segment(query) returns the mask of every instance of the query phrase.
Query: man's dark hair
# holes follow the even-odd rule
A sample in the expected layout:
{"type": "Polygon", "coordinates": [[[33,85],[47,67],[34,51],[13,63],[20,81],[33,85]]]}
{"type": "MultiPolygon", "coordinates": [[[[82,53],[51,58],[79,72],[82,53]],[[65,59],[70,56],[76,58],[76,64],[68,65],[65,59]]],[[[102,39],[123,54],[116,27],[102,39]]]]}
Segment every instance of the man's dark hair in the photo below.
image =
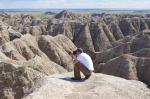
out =
{"type": "Polygon", "coordinates": [[[83,49],[81,48],[77,48],[74,52],[73,50],[73,54],[74,56],[77,52],[82,53],[83,53],[83,49]]]}

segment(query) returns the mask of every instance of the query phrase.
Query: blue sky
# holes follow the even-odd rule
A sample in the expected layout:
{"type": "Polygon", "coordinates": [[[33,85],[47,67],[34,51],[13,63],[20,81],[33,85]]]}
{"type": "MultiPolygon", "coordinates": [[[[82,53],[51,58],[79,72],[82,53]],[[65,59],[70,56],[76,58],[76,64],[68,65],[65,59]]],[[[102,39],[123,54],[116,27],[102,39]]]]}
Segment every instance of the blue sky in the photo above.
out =
{"type": "Polygon", "coordinates": [[[150,0],[0,0],[0,8],[118,8],[125,9],[123,8],[130,9],[150,9],[150,0]]]}

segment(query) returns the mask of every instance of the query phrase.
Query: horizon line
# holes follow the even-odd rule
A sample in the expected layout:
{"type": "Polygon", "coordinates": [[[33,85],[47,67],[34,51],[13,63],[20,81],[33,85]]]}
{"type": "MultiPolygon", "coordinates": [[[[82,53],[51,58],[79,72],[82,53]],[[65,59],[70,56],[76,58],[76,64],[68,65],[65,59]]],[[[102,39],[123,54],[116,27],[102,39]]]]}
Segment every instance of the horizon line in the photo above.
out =
{"type": "Polygon", "coordinates": [[[109,10],[150,10],[150,8],[4,8],[0,8],[0,10],[6,10],[4,9],[12,10],[10,9],[14,10],[13,9],[17,10],[18,9],[18,10],[21,9],[32,9],[30,10],[34,9],[32,10],[46,9],[55,9],[53,10],[58,9],[71,9],[76,10],[77,9],[78,10],[83,9],[87,9],[91,10],[89,9],[94,10],[94,9],[97,10],[95,9],[100,10],[104,10],[102,9],[109,10]]]}

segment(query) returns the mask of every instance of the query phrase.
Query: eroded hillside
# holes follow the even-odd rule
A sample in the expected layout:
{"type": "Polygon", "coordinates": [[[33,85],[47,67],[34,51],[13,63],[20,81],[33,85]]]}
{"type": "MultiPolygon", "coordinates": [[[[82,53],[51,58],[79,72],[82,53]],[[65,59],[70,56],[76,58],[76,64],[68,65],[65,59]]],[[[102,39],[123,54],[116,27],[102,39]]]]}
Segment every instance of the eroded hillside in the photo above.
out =
{"type": "MultiPolygon", "coordinates": [[[[63,11],[57,14],[53,13],[51,16],[43,15],[46,16],[42,18],[37,16],[24,14],[10,14],[4,13],[0,14],[0,98],[5,99],[19,99],[28,94],[33,92],[30,91],[38,84],[40,79],[46,76],[53,75],[51,74],[65,73],[73,70],[73,64],[70,57],[66,51],[72,51],[76,49],[76,47],[80,47],[84,49],[84,51],[91,55],[94,63],[95,72],[100,73],[116,76],[131,80],[138,80],[144,82],[149,88],[150,84],[150,30],[150,19],[149,15],[143,14],[84,14],[74,13],[67,11],[63,11]]],[[[145,93],[148,89],[143,85],[139,84],[139,88],[143,88],[145,90],[138,99],[149,99],[150,95],[145,93]]],[[[56,79],[51,79],[51,76],[49,81],[57,80],[61,82],[66,86],[68,83],[71,87],[75,85],[73,84],[56,79]]],[[[106,85],[101,87],[107,87],[113,90],[113,86],[119,90],[117,85],[106,84],[106,85]]],[[[130,88],[122,91],[125,98],[131,99],[129,95],[124,95],[130,88]]],[[[86,83],[93,84],[90,88],[99,82],[93,82],[93,79],[86,83]]],[[[122,79],[118,80],[122,83],[131,83],[129,82],[122,79]]],[[[135,85],[131,85],[131,87],[137,87],[139,83],[135,81],[135,85]]],[[[114,92],[112,95],[113,96],[117,95],[118,99],[121,95],[114,92]]],[[[116,79],[115,84],[118,78],[112,78],[108,76],[110,81],[113,79],[116,79]]],[[[95,89],[92,90],[95,91],[95,95],[100,91],[95,89]]],[[[33,95],[33,99],[37,99],[35,97],[36,91],[33,95]]],[[[73,96],[78,93],[73,93],[68,96],[73,96]]],[[[138,97],[136,93],[132,93],[131,97],[136,95],[138,97]]],[[[63,88],[69,92],[73,90],[63,88]]],[[[96,73],[93,77],[99,78],[96,73]]],[[[138,91],[140,93],[139,89],[134,89],[134,91],[138,91]]],[[[108,79],[106,79],[103,83],[108,82],[108,79]]],[[[99,93],[98,96],[102,96],[102,93],[99,93]]],[[[105,77],[105,75],[101,75],[100,77],[105,77]]],[[[105,90],[107,94],[107,92],[112,90],[105,90]]],[[[42,93],[41,97],[45,97],[42,93]]],[[[77,89],[73,87],[74,90],[78,90],[77,89]]],[[[53,85],[47,85],[51,87],[53,85]]],[[[44,90],[52,91],[48,89],[44,90]]]]}

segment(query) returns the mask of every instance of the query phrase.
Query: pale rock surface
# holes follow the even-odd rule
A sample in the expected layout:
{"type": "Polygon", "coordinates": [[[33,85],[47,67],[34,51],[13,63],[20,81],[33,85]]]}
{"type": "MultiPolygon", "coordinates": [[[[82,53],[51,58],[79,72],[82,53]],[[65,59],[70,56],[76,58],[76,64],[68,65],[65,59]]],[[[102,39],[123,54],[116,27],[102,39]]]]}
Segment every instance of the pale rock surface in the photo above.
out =
{"type": "Polygon", "coordinates": [[[71,73],[67,74],[55,75],[49,76],[40,81],[39,82],[32,93],[23,98],[24,99],[66,99],[149,99],[150,97],[150,91],[142,82],[131,80],[125,80],[125,79],[107,75],[101,74],[93,74],[88,80],[82,81],[73,81],[68,78],[73,74],[71,73]]]}

